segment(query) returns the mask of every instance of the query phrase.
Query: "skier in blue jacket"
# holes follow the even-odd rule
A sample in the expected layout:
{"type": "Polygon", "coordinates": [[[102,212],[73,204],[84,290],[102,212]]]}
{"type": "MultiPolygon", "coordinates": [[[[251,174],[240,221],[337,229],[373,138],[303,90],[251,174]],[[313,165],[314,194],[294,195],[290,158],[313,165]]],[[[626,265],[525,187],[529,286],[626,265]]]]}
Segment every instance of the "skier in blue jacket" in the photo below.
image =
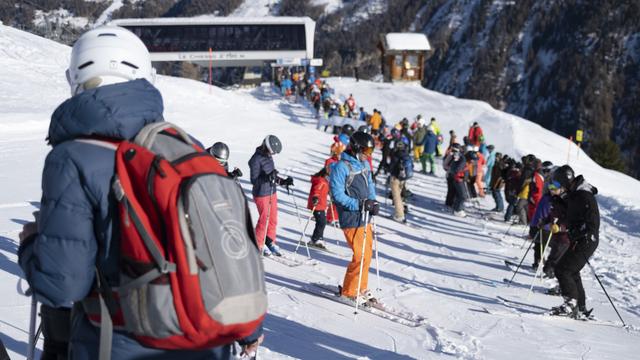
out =
{"type": "Polygon", "coordinates": [[[346,240],[353,252],[353,257],[347,268],[341,290],[341,296],[354,300],[359,296],[363,303],[376,301],[368,287],[368,275],[372,252],[372,229],[371,224],[368,220],[371,216],[363,215],[365,211],[372,215],[378,215],[379,205],[376,200],[375,185],[372,179],[370,163],[366,160],[374,151],[374,141],[371,135],[358,131],[351,136],[347,150],[341,154],[341,160],[334,165],[330,174],[330,184],[331,194],[338,211],[340,226],[343,231],[346,240]]]}
{"type": "Polygon", "coordinates": [[[437,149],[438,142],[437,137],[435,130],[430,124],[427,128],[427,133],[422,144],[424,149],[422,154],[420,160],[422,167],[422,173],[427,173],[426,168],[426,164],[428,160],[430,167],[429,175],[435,175],[435,156],[437,149]]]}
{"type": "MultiPolygon", "coordinates": [[[[115,157],[112,149],[74,140],[89,137],[97,137],[118,140],[132,140],[145,125],[163,120],[163,101],[160,93],[152,84],[155,76],[147,49],[134,34],[123,28],[108,26],[87,31],[74,45],[67,74],[72,96],[58,107],[52,116],[47,139],[52,148],[46,158],[42,178],[42,196],[40,212],[35,222],[27,223],[20,234],[19,263],[36,298],[41,304],[45,342],[44,356],[62,359],[98,359],[100,329],[89,322],[81,302],[95,286],[96,269],[100,270],[109,285],[117,285],[119,281],[119,250],[117,202],[110,186],[114,175],[115,157]]],[[[173,351],[144,347],[125,331],[113,330],[111,359],[230,359],[231,345],[201,350],[173,351]]],[[[262,339],[261,327],[253,335],[240,341],[247,353],[255,352],[262,339]]]]}

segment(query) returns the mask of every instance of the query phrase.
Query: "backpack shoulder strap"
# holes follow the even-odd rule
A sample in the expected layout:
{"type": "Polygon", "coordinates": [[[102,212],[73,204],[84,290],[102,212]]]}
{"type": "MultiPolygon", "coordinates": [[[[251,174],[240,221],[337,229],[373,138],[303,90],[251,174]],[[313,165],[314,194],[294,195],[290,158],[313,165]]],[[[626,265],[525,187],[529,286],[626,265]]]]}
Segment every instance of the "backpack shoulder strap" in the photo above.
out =
{"type": "Polygon", "coordinates": [[[358,175],[362,174],[364,177],[365,182],[368,187],[368,179],[369,165],[367,164],[361,169],[356,171],[355,169],[354,171],[352,164],[348,161],[342,160],[340,160],[345,162],[349,170],[349,172],[346,183],[346,187],[348,188],[353,182],[355,177],[358,175]]]}
{"type": "Polygon", "coordinates": [[[73,141],[80,142],[90,144],[104,148],[116,151],[119,145],[115,142],[111,142],[103,140],[87,138],[78,138],[80,139],[76,139],[73,141]]]}
{"type": "Polygon", "coordinates": [[[152,123],[142,128],[136,136],[133,142],[141,146],[146,148],[150,148],[158,134],[163,131],[170,128],[176,131],[177,135],[189,145],[193,145],[193,142],[186,132],[177,126],[171,123],[163,121],[159,121],[161,122],[152,123]]]}

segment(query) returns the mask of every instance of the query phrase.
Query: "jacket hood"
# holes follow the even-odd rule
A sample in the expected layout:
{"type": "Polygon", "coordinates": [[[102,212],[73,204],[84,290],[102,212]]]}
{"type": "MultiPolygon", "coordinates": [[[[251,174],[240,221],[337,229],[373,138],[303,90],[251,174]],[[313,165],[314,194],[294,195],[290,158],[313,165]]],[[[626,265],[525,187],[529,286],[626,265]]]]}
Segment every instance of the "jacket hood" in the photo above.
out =
{"type": "Polygon", "coordinates": [[[160,93],[148,80],[141,79],[132,81],[100,87],[86,91],[71,98],[62,103],[54,112],[52,116],[47,139],[50,144],[54,146],[65,141],[85,136],[93,136],[117,139],[131,140],[146,124],[162,121],[163,101],[160,93]]]}
{"type": "Polygon", "coordinates": [[[585,191],[590,192],[594,195],[598,195],[598,189],[594,186],[585,181],[584,177],[580,174],[579,176],[575,178],[573,187],[575,192],[576,191],[585,191]]]}
{"type": "Polygon", "coordinates": [[[357,169],[359,170],[362,166],[362,162],[355,157],[351,155],[346,151],[342,153],[341,154],[341,160],[344,160],[350,162],[348,163],[356,164],[359,166],[357,169]]]}

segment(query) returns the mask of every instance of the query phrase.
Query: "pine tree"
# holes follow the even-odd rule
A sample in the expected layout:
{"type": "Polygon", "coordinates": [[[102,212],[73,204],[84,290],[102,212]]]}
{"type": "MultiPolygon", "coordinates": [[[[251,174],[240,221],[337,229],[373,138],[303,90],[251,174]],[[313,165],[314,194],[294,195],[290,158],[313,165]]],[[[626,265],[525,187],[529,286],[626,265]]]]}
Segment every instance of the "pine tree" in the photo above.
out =
{"type": "Polygon", "coordinates": [[[621,154],[619,146],[614,142],[608,139],[594,143],[590,148],[590,155],[594,161],[595,161],[604,168],[610,169],[622,172],[626,172],[626,166],[621,154]]]}

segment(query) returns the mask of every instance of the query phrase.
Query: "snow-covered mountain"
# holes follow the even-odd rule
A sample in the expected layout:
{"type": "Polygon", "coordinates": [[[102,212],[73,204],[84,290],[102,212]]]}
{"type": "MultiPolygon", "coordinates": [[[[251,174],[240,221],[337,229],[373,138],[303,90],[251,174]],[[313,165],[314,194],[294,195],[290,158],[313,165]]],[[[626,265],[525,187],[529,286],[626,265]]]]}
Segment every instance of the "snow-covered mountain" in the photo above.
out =
{"type": "Polygon", "coordinates": [[[372,77],[380,73],[380,61],[376,51],[379,34],[394,31],[421,31],[429,37],[433,51],[427,63],[424,87],[459,97],[482,100],[501,110],[529,119],[566,137],[581,129],[585,131],[585,146],[590,154],[599,154],[599,158],[610,167],[623,168],[623,163],[636,178],[640,175],[640,147],[636,140],[640,135],[640,117],[637,111],[640,57],[639,37],[640,27],[636,19],[640,14],[640,8],[636,1],[519,1],[485,0],[387,1],[355,0],[330,15],[319,19],[318,53],[333,72],[349,76],[358,65],[361,76],[372,77]],[[612,155],[611,140],[624,151],[615,161],[603,159],[612,155]],[[375,11],[372,4],[389,4],[384,11],[375,11]],[[356,15],[363,12],[376,15],[364,17],[356,15]],[[345,35],[338,38],[330,35],[339,32],[345,35]]]}
{"type": "MultiPolygon", "coordinates": [[[[469,218],[460,219],[441,211],[446,187],[442,172],[433,178],[418,174],[408,183],[414,195],[408,226],[380,217],[376,219],[379,256],[380,286],[377,295],[385,304],[427,318],[423,325],[414,329],[364,312],[354,318],[352,308],[309,294],[302,289],[311,282],[340,283],[351,254],[338,230],[327,227],[324,236],[336,255],[312,251],[313,262],[293,268],[265,259],[270,308],[265,324],[266,340],[258,356],[263,359],[408,359],[514,359],[633,359],[640,350],[640,208],[640,182],[619,173],[602,169],[574,146],[571,150],[571,165],[601,190],[598,198],[602,212],[601,245],[591,261],[630,329],[626,330],[617,325],[617,317],[588,268],[583,269],[588,304],[606,325],[533,315],[559,303],[561,299],[539,293],[547,284],[535,284],[533,294],[526,293],[534,275],[526,269],[517,277],[515,286],[506,287],[501,279],[512,274],[503,264],[504,259],[517,261],[522,254],[521,228],[510,229],[502,223],[481,218],[479,214],[493,205],[488,198],[471,207],[469,218]]],[[[16,291],[22,273],[16,263],[19,231],[37,207],[40,194],[40,173],[48,148],[44,140],[52,111],[69,95],[64,76],[70,48],[9,27],[0,25],[0,47],[5,55],[0,60],[0,112],[0,182],[0,335],[14,360],[25,356],[29,312],[29,300],[16,291]]],[[[284,151],[275,158],[279,170],[296,178],[292,197],[281,191],[278,240],[285,251],[293,251],[303,228],[296,216],[296,205],[305,207],[309,186],[309,176],[321,167],[333,137],[315,129],[315,122],[307,105],[286,101],[266,87],[249,90],[227,91],[190,80],[160,76],[157,83],[165,102],[165,116],[207,144],[225,140],[231,148],[230,163],[248,174],[247,161],[266,133],[276,134],[284,143],[284,151]]],[[[496,110],[479,101],[462,100],[414,86],[400,86],[331,77],[337,96],[352,94],[365,109],[380,108],[388,121],[421,114],[437,118],[443,131],[453,129],[463,134],[472,120],[480,119],[488,140],[501,151],[515,156],[532,153],[560,164],[567,160],[568,141],[526,120],[496,110]]],[[[378,286],[374,267],[370,273],[370,288],[378,286]]],[[[380,184],[378,201],[385,204],[384,187],[380,184]]],[[[246,191],[250,190],[246,176],[241,182],[246,191]]],[[[389,213],[392,207],[384,204],[382,212],[389,213]]],[[[309,211],[299,208],[304,219],[309,211]]]]}
{"type": "Polygon", "coordinates": [[[381,32],[416,31],[426,33],[434,49],[426,67],[425,87],[459,97],[482,100],[501,110],[529,119],[566,137],[581,129],[585,131],[584,148],[601,163],[636,177],[640,177],[640,147],[636,140],[640,135],[640,118],[636,106],[640,81],[640,50],[638,18],[640,9],[636,1],[582,1],[428,0],[208,0],[66,1],[33,0],[19,3],[0,3],[0,19],[8,24],[69,44],[88,26],[104,23],[112,18],[213,15],[252,16],[310,16],[318,21],[316,40],[316,54],[324,59],[325,67],[337,76],[351,76],[358,65],[360,77],[374,79],[380,72],[380,59],[376,48],[381,32]]]}

